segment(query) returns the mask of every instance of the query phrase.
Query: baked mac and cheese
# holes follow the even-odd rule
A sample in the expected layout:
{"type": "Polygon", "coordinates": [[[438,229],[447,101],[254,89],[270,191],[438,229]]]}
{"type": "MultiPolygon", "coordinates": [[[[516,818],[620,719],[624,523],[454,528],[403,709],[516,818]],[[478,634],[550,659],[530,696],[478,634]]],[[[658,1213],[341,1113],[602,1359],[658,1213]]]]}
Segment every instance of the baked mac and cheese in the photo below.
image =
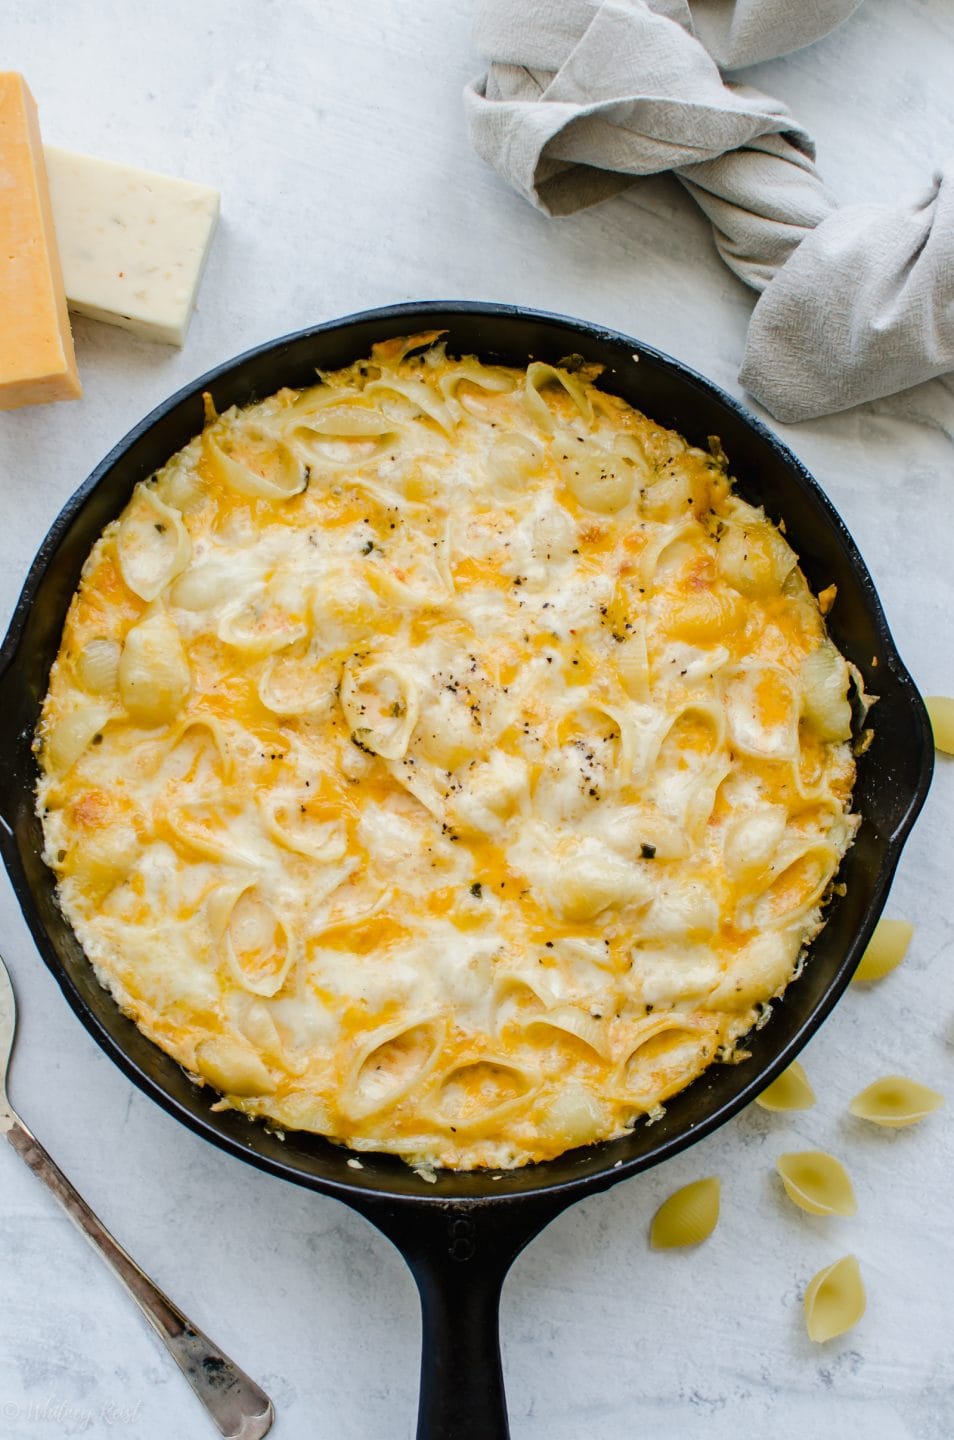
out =
{"type": "Polygon", "coordinates": [[[595,385],[596,371],[534,363],[521,370],[450,357],[431,333],[377,345],[368,361],[217,417],[135,493],[92,550],[69,612],[38,731],[40,813],[61,904],[100,980],[148,1037],[245,1114],[435,1167],[515,1166],[625,1132],[732,1048],[795,973],[852,834],[849,674],[783,533],[733,491],[718,444],[703,452],[595,385]]]}

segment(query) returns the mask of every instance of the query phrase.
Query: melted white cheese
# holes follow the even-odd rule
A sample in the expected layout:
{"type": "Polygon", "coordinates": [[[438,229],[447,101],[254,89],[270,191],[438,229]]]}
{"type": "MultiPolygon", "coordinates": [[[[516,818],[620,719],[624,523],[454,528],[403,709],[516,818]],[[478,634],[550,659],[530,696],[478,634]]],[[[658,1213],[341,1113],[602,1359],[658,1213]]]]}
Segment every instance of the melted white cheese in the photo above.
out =
{"type": "Polygon", "coordinates": [[[39,806],[63,907],[99,976],[149,1036],[246,1112],[434,1165],[518,1164],[623,1131],[682,1086],[749,1027],[760,1003],[781,992],[820,921],[820,900],[854,831],[840,661],[787,545],[759,512],[734,500],[721,465],[579,377],[534,366],[529,374],[445,358],[438,346],[411,360],[393,343],[321,385],[222,416],[143,487],[94,548],[67,622],[41,724],[39,806]]]}

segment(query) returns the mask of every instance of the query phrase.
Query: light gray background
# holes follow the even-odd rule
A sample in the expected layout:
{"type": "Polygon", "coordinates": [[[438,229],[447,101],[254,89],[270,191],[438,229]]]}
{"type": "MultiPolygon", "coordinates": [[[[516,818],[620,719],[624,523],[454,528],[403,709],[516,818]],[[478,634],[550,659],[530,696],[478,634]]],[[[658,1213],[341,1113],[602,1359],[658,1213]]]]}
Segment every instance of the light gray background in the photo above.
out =
{"type": "MultiPolygon", "coordinates": [[[[659,179],[585,216],[554,223],[537,216],[469,152],[459,93],[480,62],[470,49],[467,0],[180,0],[136,5],[120,0],[0,0],[0,65],[27,73],[49,141],[217,185],[224,210],[188,342],[181,354],[82,319],[75,326],[83,402],[0,415],[0,616],[5,624],[36,546],[67,496],[130,426],[174,389],[225,357],[286,331],[374,304],[425,297],[501,300],[567,312],[623,329],[699,368],[733,393],[752,296],[717,261],[706,225],[674,183],[659,179]]],[[[851,991],[803,1057],[820,1103],[792,1121],[753,1110],[669,1165],[569,1211],[517,1262],[504,1293],[502,1334],[514,1440],[719,1440],[761,1434],[787,1440],[824,1428],[844,1440],[949,1440],[954,1428],[950,1342],[954,1312],[951,1127],[945,1113],[908,1132],[869,1132],[845,1114],[849,1097],[881,1073],[900,1070],[950,1093],[954,1028],[954,762],[941,760],[933,792],[904,858],[887,911],[918,924],[906,966],[876,989],[851,991]],[[859,1216],[830,1222],[799,1213],[781,1196],[773,1161],[783,1149],[829,1147],[846,1160],[858,1190],[859,1216]],[[819,1348],[805,1339],[799,1297],[813,1272],[849,1250],[859,1255],[869,1294],[868,1314],[853,1334],[819,1348]],[[723,1218],[713,1238],[695,1252],[648,1252],[647,1224],[660,1199],[683,1182],[712,1172],[723,1177],[723,1218]]],[[[390,1245],[342,1206],[266,1177],[202,1143],[138,1093],[88,1039],[39,961],[6,881],[0,881],[0,935],[21,1004],[21,1042],[11,1092],[27,1120],[130,1251],[275,1397],[280,1440],[410,1438],[416,1410],[419,1322],[413,1283],[390,1245]]],[[[194,1398],[110,1276],[10,1150],[0,1152],[0,1435],[7,1440],[53,1440],[80,1433],[152,1440],[213,1435],[194,1398]]],[[[924,691],[954,693],[952,550],[954,383],[951,378],[828,420],[780,430],[829,491],[871,565],[902,653],[924,691]]],[[[869,0],[839,32],[799,55],[753,69],[745,77],[786,101],[817,135],[823,172],[844,200],[891,200],[918,190],[954,143],[954,14],[947,0],[869,0]]]]}

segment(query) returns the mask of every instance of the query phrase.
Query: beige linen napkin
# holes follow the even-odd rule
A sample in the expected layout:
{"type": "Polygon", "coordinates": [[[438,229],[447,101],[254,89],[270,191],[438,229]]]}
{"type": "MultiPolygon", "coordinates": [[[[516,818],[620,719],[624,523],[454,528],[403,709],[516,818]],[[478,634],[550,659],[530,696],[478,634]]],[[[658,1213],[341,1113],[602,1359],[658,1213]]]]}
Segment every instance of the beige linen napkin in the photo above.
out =
{"type": "Polygon", "coordinates": [[[840,211],[815,170],[813,141],[781,103],[751,87],[724,81],[718,66],[739,66],[804,45],[829,31],[855,9],[860,0],[594,0],[478,0],[474,27],[478,47],[492,58],[489,73],[464,94],[476,150],[532,203],[549,215],[566,215],[619,192],[641,176],[672,170],[708,216],[724,262],[761,294],[750,325],[741,379],[754,396],[779,419],[791,422],[849,407],[954,369],[954,162],[936,178],[931,195],[910,207],[856,206],[840,211]]]}

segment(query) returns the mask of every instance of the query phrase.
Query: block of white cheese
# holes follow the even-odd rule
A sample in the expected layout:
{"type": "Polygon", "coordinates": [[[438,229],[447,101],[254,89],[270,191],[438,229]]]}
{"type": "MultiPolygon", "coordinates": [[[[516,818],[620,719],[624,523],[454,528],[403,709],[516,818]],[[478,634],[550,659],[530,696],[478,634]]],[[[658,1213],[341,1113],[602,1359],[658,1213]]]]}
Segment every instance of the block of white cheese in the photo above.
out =
{"type": "Polygon", "coordinates": [[[44,147],[54,221],[68,303],[71,311],[126,328],[143,337],[182,346],[219,211],[219,192],[205,186],[49,146],[44,147]]]}

